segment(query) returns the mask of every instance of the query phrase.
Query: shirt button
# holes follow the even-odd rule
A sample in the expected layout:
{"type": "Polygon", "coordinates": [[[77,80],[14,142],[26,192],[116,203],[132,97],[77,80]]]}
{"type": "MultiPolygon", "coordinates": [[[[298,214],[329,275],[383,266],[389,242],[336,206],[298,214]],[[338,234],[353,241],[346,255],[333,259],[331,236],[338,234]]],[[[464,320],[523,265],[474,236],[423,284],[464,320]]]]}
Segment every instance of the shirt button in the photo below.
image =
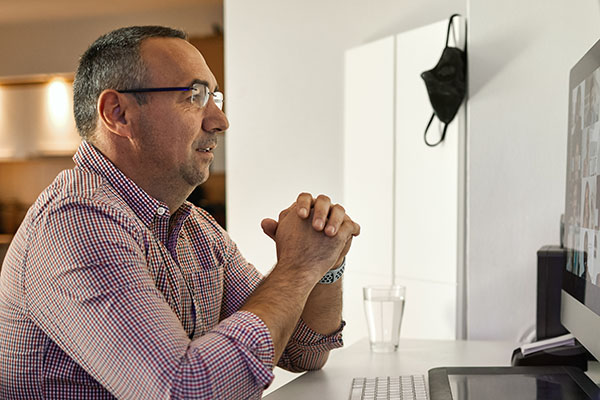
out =
{"type": "Polygon", "coordinates": [[[166,210],[165,208],[161,206],[162,207],[158,207],[157,212],[161,216],[165,214],[166,210]]]}

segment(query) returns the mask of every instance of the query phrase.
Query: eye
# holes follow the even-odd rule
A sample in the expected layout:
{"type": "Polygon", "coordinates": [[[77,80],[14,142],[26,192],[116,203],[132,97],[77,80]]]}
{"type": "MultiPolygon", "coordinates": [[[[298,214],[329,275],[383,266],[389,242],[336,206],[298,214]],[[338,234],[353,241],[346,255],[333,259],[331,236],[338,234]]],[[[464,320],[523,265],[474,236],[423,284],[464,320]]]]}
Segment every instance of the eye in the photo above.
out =
{"type": "Polygon", "coordinates": [[[191,96],[189,97],[190,101],[192,104],[200,106],[201,105],[200,102],[202,95],[201,97],[200,90],[196,87],[194,86],[191,91],[191,96]]]}
{"type": "Polygon", "coordinates": [[[193,84],[191,92],[192,92],[191,101],[194,105],[200,108],[204,107],[206,104],[208,96],[208,90],[206,86],[202,84],[193,84]]]}

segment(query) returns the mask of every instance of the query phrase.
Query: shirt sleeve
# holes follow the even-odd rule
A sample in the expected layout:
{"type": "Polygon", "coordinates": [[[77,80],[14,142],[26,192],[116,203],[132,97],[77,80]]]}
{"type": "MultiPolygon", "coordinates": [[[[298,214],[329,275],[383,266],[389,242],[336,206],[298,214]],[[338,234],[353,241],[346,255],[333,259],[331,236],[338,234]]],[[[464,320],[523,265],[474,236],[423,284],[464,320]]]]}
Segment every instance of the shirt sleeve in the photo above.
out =
{"type": "MultiPolygon", "coordinates": [[[[300,319],[291,338],[278,363],[279,367],[294,372],[299,372],[319,369],[325,364],[330,350],[343,347],[342,332],[345,322],[342,323],[337,331],[329,335],[324,335],[317,333],[311,329],[300,319]]],[[[226,232],[223,232],[228,256],[225,275],[224,290],[223,312],[222,316],[227,316],[239,309],[260,283],[262,276],[253,265],[247,262],[241,254],[234,242],[230,239],[226,232]]]]}
{"type": "Polygon", "coordinates": [[[278,363],[278,366],[289,371],[296,372],[315,370],[322,368],[328,357],[329,351],[343,346],[342,333],[345,323],[343,320],[337,331],[327,335],[319,334],[311,329],[300,319],[293,334],[284,351],[278,363]]]}
{"type": "Polygon", "coordinates": [[[118,398],[168,398],[203,399],[260,398],[262,391],[272,380],[274,349],[268,329],[258,317],[248,312],[233,312],[208,333],[193,341],[189,339],[180,322],[148,274],[141,238],[130,218],[111,207],[82,201],[77,203],[63,201],[41,219],[33,229],[24,279],[24,289],[31,318],[41,330],[90,375],[118,398]]]}

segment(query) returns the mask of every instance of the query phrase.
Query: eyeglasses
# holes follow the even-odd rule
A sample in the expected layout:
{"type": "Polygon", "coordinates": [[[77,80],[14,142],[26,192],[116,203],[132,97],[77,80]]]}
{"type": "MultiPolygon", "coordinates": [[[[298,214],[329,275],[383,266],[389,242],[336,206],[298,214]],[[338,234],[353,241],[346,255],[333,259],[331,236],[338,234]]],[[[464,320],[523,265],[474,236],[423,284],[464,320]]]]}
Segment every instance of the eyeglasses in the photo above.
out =
{"type": "Polygon", "coordinates": [[[118,90],[119,93],[134,93],[157,92],[182,91],[191,91],[192,93],[190,100],[192,104],[202,108],[206,106],[210,96],[212,96],[216,106],[221,110],[223,106],[223,93],[218,91],[212,92],[209,90],[208,86],[202,83],[195,83],[189,87],[174,87],[152,88],[142,88],[123,90],[118,90]]]}

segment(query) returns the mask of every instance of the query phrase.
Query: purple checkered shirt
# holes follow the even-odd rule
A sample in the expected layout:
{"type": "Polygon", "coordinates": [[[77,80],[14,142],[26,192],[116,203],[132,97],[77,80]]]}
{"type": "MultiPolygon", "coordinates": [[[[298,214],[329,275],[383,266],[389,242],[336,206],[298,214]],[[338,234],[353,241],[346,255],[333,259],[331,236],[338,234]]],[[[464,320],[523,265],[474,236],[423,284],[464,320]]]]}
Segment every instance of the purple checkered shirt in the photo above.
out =
{"type": "MultiPolygon", "coordinates": [[[[204,211],[186,202],[172,216],[167,206],[147,194],[119,170],[96,149],[84,141],[74,157],[76,168],[62,172],[32,206],[17,233],[6,256],[0,277],[0,399],[37,399],[44,398],[77,399],[153,399],[180,398],[257,399],[273,379],[274,346],[267,327],[255,314],[238,311],[262,279],[260,273],[244,259],[226,232],[204,211]]],[[[320,368],[325,361],[327,352],[342,345],[341,329],[329,336],[317,334],[300,321],[278,365],[294,372],[320,368]]]]}

